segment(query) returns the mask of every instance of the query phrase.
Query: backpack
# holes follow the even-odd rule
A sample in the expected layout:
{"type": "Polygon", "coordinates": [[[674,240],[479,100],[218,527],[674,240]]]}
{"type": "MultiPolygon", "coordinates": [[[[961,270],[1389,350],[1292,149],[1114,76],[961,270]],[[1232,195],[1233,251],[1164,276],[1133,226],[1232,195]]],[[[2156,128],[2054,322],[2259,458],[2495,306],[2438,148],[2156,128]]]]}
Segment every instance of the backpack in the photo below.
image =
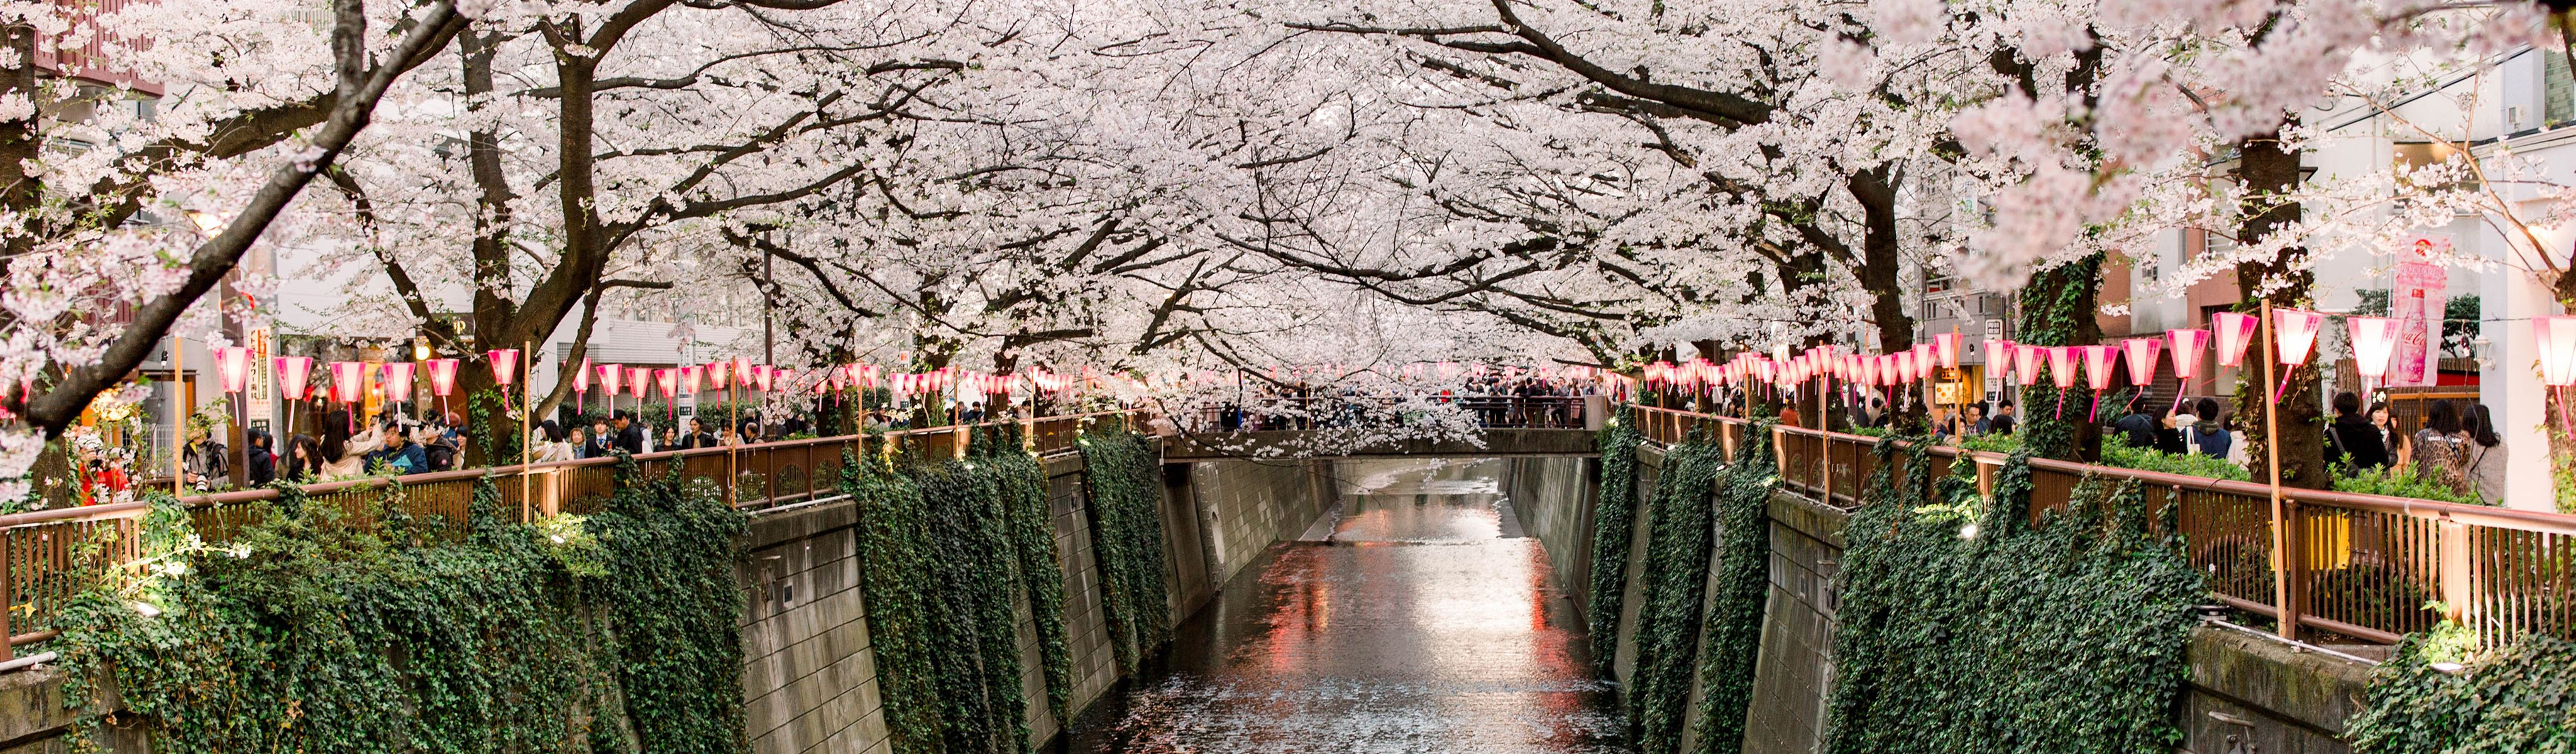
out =
{"type": "Polygon", "coordinates": [[[2421,430],[2415,438],[2414,461],[2419,475],[2455,492],[2467,493],[2471,487],[2467,478],[2468,460],[2464,449],[2465,439],[2460,436],[2443,434],[2429,430],[2421,430]]]}

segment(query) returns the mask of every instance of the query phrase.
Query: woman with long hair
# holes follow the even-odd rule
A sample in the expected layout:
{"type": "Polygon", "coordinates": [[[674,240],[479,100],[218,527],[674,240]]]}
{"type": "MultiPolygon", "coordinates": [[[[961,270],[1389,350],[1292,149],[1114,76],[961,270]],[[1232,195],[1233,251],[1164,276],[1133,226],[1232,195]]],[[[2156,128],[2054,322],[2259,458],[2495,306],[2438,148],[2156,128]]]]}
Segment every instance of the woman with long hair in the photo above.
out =
{"type": "Polygon", "coordinates": [[[2460,494],[2470,494],[2473,486],[2467,475],[2469,434],[2463,428],[2459,410],[2449,399],[2433,400],[2427,407],[2423,425],[2410,439],[2414,468],[2418,477],[2460,494]]]}
{"type": "Polygon", "coordinates": [[[308,483],[316,480],[324,464],[320,445],[313,436],[298,433],[290,436],[286,444],[284,455],[285,463],[281,479],[295,483],[308,483]]]}
{"type": "Polygon", "coordinates": [[[2505,469],[2508,457],[2487,405],[2475,403],[2469,414],[2468,443],[2464,448],[2467,455],[2468,473],[2481,500],[2494,505],[2504,505],[2505,469]]]}

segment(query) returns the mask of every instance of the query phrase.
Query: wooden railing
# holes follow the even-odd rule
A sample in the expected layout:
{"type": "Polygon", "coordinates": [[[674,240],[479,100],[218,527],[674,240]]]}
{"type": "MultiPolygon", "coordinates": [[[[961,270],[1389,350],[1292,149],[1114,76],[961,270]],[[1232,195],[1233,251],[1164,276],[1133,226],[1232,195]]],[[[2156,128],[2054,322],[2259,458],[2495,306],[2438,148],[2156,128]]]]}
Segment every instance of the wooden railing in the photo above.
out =
{"type": "MultiPolygon", "coordinates": [[[[719,487],[738,508],[766,509],[833,497],[845,452],[869,460],[897,447],[916,457],[940,458],[961,454],[970,431],[1018,424],[1028,451],[1045,456],[1073,450],[1079,434],[1090,429],[1141,429],[1143,418],[1129,412],[1103,412],[1020,420],[633,455],[645,478],[658,478],[677,465],[685,478],[705,480],[719,487]]],[[[0,515],[0,596],[6,596],[6,610],[0,610],[0,662],[12,658],[14,647],[54,637],[53,622],[65,602],[115,569],[130,567],[142,556],[139,535],[150,503],[133,502],[0,515]]],[[[379,514],[396,510],[411,517],[464,524],[476,482],[491,477],[502,507],[524,521],[555,514],[595,512],[614,491],[614,457],[317,483],[302,487],[308,505],[337,506],[355,525],[370,526],[379,514]]],[[[182,498],[197,533],[210,542],[222,542],[252,522],[261,502],[277,499],[279,490],[264,488],[182,498]]]]}
{"type": "MultiPolygon", "coordinates": [[[[2395,643],[2403,634],[2429,629],[2446,617],[2425,605],[2440,600],[2491,644],[2534,633],[2576,639],[2576,516],[2328,491],[2290,489],[2283,492],[2286,549],[2299,555],[2276,564],[2270,488],[2265,485],[2036,458],[2031,463],[2033,513],[2063,508],[2086,477],[2136,482],[2159,513],[2173,505],[2190,565],[2205,574],[2218,601],[2292,625],[2379,643],[2395,643]]],[[[1791,427],[1773,428],[1783,485],[1845,509],[1859,504],[1861,488],[1879,463],[1872,450],[1880,438],[1791,427]]],[[[1745,426],[1740,419],[1639,406],[1633,414],[1643,436],[1660,443],[1677,443],[1698,431],[1733,446],[1745,426]]],[[[1976,464],[1982,490],[1991,491],[1993,472],[2005,462],[2004,455],[1939,446],[1929,449],[1936,471],[1947,469],[1963,452],[1976,464]]]]}

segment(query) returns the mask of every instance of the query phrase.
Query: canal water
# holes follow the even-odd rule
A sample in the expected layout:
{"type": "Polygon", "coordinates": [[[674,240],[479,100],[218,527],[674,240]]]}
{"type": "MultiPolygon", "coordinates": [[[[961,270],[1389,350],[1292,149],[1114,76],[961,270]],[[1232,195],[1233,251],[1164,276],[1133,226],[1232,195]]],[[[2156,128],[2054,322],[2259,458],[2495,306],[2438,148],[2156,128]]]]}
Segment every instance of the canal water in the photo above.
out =
{"type": "Polygon", "coordinates": [[[1068,741],[1070,751],[1220,754],[1458,752],[1625,752],[1614,693],[1594,672],[1577,616],[1551,579],[1545,550],[1521,532],[1501,487],[1502,463],[1496,461],[1376,460],[1337,463],[1340,507],[1298,541],[1276,544],[1179,630],[1166,668],[1144,677],[1077,727],[1068,741]]]}

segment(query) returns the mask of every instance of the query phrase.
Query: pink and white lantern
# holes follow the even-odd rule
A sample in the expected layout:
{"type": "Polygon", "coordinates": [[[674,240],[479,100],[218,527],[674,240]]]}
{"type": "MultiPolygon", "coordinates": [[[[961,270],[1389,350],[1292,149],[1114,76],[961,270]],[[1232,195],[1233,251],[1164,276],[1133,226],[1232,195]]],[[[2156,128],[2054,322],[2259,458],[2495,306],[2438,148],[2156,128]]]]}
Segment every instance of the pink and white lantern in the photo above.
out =
{"type": "Polygon", "coordinates": [[[2235,312],[2215,312],[2211,318],[2211,327],[2217,346],[2217,364],[2222,367],[2242,367],[2248,346],[2253,342],[2260,323],[2257,316],[2235,312]]]}

